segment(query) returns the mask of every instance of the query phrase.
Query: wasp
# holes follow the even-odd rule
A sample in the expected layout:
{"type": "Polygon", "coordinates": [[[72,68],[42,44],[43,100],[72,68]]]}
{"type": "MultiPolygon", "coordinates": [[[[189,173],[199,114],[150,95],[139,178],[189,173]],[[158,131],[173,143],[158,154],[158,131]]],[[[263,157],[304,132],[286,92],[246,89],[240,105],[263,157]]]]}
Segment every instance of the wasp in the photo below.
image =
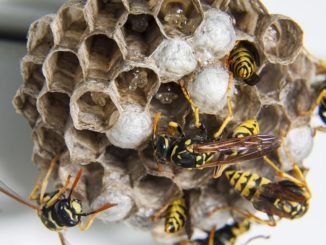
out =
{"type": "Polygon", "coordinates": [[[163,217],[165,218],[164,232],[169,233],[175,233],[181,231],[185,226],[186,235],[187,233],[188,238],[190,238],[192,233],[191,220],[190,214],[189,212],[190,208],[189,195],[187,192],[183,197],[175,199],[170,203],[161,208],[152,218],[153,222],[163,217]]]}
{"type": "MultiPolygon", "coordinates": [[[[260,63],[258,52],[254,45],[247,41],[239,41],[236,45],[231,51],[226,60],[226,65],[229,71],[229,75],[227,91],[227,108],[228,112],[227,116],[224,120],[218,131],[213,135],[216,140],[222,133],[225,128],[232,119],[233,117],[233,113],[231,103],[231,96],[233,76],[240,78],[248,85],[253,86],[257,84],[260,80],[259,76],[255,73],[260,63]]],[[[184,80],[181,79],[179,82],[184,95],[190,104],[195,116],[195,126],[199,129],[202,125],[200,122],[199,113],[199,109],[192,100],[186,88],[184,80]]]]}
{"type": "MultiPolygon", "coordinates": [[[[325,123],[326,125],[326,81],[325,79],[322,83],[319,94],[315,101],[309,110],[305,112],[304,112],[299,113],[304,116],[311,116],[311,115],[315,110],[318,106],[318,114],[324,125],[325,123]]],[[[314,134],[315,136],[316,131],[321,131],[326,132],[326,127],[324,126],[320,126],[322,127],[318,127],[314,128],[313,136],[314,134]]]]}
{"type": "Polygon", "coordinates": [[[243,80],[247,84],[251,86],[255,85],[260,81],[259,76],[255,73],[257,69],[260,65],[260,61],[259,57],[258,52],[254,45],[247,41],[239,41],[236,45],[231,51],[226,61],[229,66],[229,70],[233,73],[234,76],[243,80]]]}
{"type": "Polygon", "coordinates": [[[273,136],[257,134],[243,137],[240,137],[217,141],[215,140],[209,141],[205,138],[196,136],[192,138],[186,137],[181,126],[175,122],[169,122],[169,127],[176,128],[180,135],[180,137],[176,137],[165,134],[156,135],[158,121],[161,113],[156,113],[153,122],[153,137],[152,139],[155,159],[160,164],[164,164],[168,162],[174,163],[178,166],[189,169],[196,168],[202,169],[214,167],[226,164],[234,163],[259,158],[274,150],[279,146],[279,142],[277,138],[273,136]],[[214,161],[214,156],[219,152],[219,158],[214,161]],[[236,152],[238,154],[229,154],[236,152]]]}
{"type": "Polygon", "coordinates": [[[220,210],[227,209],[237,212],[251,220],[264,224],[275,226],[276,224],[274,216],[277,216],[281,218],[296,219],[302,217],[307,211],[309,207],[309,201],[311,197],[311,192],[301,171],[297,164],[293,163],[293,172],[294,176],[288,174],[279,169],[274,162],[267,157],[265,155],[263,158],[277,173],[281,180],[273,181],[269,179],[247,171],[227,170],[224,171],[224,175],[233,189],[237,192],[244,198],[251,202],[256,210],[266,213],[269,219],[267,220],[263,220],[254,215],[235,208],[218,208],[211,212],[210,215],[220,210]]]}
{"type": "MultiPolygon", "coordinates": [[[[207,238],[202,239],[198,239],[190,241],[182,241],[176,244],[177,245],[235,245],[238,238],[242,235],[250,230],[251,224],[249,220],[248,219],[244,219],[241,221],[234,221],[233,223],[224,225],[224,226],[216,230],[216,229],[215,225],[210,231],[211,232],[206,232],[207,234],[207,238]]],[[[257,236],[252,238],[244,244],[249,244],[249,242],[255,239],[260,238],[268,239],[270,237],[266,236],[257,236]]]]}
{"type": "Polygon", "coordinates": [[[72,184],[68,195],[65,194],[66,191],[70,182],[71,176],[68,176],[63,187],[53,192],[48,193],[46,190],[49,178],[57,162],[58,157],[55,157],[51,162],[50,166],[43,181],[38,181],[31,194],[29,199],[38,201],[36,206],[20,196],[4,183],[0,180],[0,192],[1,192],[14,199],[20,203],[36,211],[42,222],[49,230],[58,232],[59,237],[62,244],[65,244],[65,239],[62,232],[67,228],[79,225],[80,230],[85,231],[90,227],[94,220],[96,215],[101,212],[117,205],[108,203],[93,211],[89,212],[83,212],[81,202],[77,199],[72,198],[72,194],[74,189],[77,185],[82,175],[83,169],[81,168],[78,172],[72,184]],[[91,216],[85,224],[81,224],[81,218],[87,216],[91,216]],[[38,190],[41,193],[37,194],[38,190]]]}

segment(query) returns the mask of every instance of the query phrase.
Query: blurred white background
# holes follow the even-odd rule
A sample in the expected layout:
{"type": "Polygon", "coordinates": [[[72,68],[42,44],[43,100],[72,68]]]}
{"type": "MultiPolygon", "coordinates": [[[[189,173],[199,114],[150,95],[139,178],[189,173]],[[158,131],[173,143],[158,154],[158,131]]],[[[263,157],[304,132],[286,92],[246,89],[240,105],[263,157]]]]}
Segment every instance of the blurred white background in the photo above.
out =
{"type": "MultiPolygon", "coordinates": [[[[1,117],[0,124],[0,179],[6,183],[23,196],[27,197],[33,186],[37,177],[37,172],[30,160],[32,150],[31,131],[26,122],[21,116],[15,114],[11,101],[21,81],[19,66],[19,61],[26,52],[24,43],[0,39],[0,113],[1,117]]],[[[307,179],[313,192],[313,196],[308,214],[299,220],[292,221],[284,220],[275,228],[259,226],[255,227],[254,231],[243,237],[242,242],[255,235],[271,235],[270,240],[256,240],[251,244],[325,244],[315,239],[323,239],[323,235],[326,230],[326,216],[325,212],[326,202],[324,187],[326,183],[326,165],[324,153],[326,142],[326,134],[319,133],[315,138],[314,147],[310,156],[306,159],[305,164],[311,168],[307,179]]],[[[39,244],[58,245],[59,241],[56,234],[47,230],[33,211],[19,204],[3,195],[0,195],[0,244],[39,244]]],[[[265,0],[264,3],[271,13],[280,13],[291,17],[299,23],[305,32],[305,46],[313,53],[321,58],[326,59],[326,48],[325,44],[326,36],[324,16],[326,8],[326,0],[313,0],[307,1],[287,0],[281,1],[265,0]]],[[[38,17],[55,11],[64,0],[0,0],[0,32],[6,33],[8,37],[13,37],[17,31],[24,33],[30,22],[38,17]]],[[[83,244],[109,245],[146,244],[151,245],[158,244],[151,241],[150,234],[134,230],[121,224],[104,224],[96,221],[89,231],[82,233],[77,229],[70,229],[66,236],[71,244],[85,245],[83,244]]],[[[317,117],[313,120],[318,122],[317,117]]]]}

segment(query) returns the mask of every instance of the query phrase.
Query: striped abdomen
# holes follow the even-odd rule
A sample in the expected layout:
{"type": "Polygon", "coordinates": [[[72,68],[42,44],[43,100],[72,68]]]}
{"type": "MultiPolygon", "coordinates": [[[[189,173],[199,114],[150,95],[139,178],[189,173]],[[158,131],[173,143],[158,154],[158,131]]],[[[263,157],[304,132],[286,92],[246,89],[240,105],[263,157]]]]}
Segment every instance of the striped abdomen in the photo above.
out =
{"type": "Polygon", "coordinates": [[[165,223],[165,232],[169,233],[173,233],[178,231],[182,229],[184,226],[186,222],[187,218],[187,210],[186,203],[184,198],[180,198],[173,201],[172,203],[168,208],[165,223]]]}
{"type": "Polygon", "coordinates": [[[243,45],[237,45],[231,52],[229,56],[229,59],[228,64],[229,62],[231,72],[237,77],[238,77],[244,80],[248,79],[255,73],[257,66],[255,59],[255,54],[248,48],[243,45]]]}
{"type": "Polygon", "coordinates": [[[224,173],[230,184],[240,195],[250,201],[257,195],[260,195],[257,191],[258,187],[262,185],[272,182],[268,179],[246,171],[240,171],[228,170],[224,172],[224,173]]]}
{"type": "MultiPolygon", "coordinates": [[[[320,105],[319,103],[318,113],[320,117],[324,124],[326,124],[326,97],[322,97],[324,98],[322,99],[320,105]]],[[[324,81],[324,84],[321,90],[321,93],[326,93],[326,85],[324,81]]]]}
{"type": "Polygon", "coordinates": [[[251,120],[247,120],[238,125],[233,131],[232,137],[235,138],[245,137],[248,136],[255,135],[259,133],[259,125],[257,120],[255,119],[249,119],[251,120]]]}

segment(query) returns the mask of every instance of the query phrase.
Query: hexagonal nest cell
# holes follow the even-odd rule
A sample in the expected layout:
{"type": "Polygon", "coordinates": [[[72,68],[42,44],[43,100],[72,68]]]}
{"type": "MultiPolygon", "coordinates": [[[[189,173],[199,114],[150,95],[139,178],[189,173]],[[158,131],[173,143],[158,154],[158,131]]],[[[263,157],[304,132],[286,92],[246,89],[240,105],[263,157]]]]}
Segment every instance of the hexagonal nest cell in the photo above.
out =
{"type": "Polygon", "coordinates": [[[128,59],[133,60],[141,60],[148,56],[152,54],[152,53],[159,45],[163,40],[163,36],[153,16],[146,14],[134,15],[130,14],[128,18],[122,29],[125,38],[128,51],[128,59]]]}
{"type": "MultiPolygon", "coordinates": [[[[171,235],[164,232],[163,221],[153,222],[151,218],[158,210],[186,193],[190,193],[190,213],[194,227],[208,231],[215,225],[220,228],[232,219],[238,221],[243,218],[226,211],[209,217],[208,213],[215,208],[227,205],[254,212],[254,207],[230,186],[226,177],[222,176],[216,180],[211,178],[213,169],[185,169],[168,161],[160,167],[157,163],[152,138],[154,115],[161,112],[155,133],[173,135],[173,130],[167,126],[170,121],[179,123],[188,138],[201,137],[203,142],[213,141],[213,135],[219,128],[228,114],[227,93],[229,73],[233,72],[234,78],[230,87],[230,105],[234,115],[220,136],[222,140],[230,138],[235,127],[245,120],[258,119],[261,133],[277,137],[289,137],[294,130],[303,128],[306,135],[310,133],[309,116],[302,116],[302,111],[307,111],[318,94],[318,88],[312,84],[320,65],[302,46],[303,33],[300,27],[288,17],[269,13],[259,0],[244,1],[236,0],[70,0],[59,9],[57,14],[43,17],[32,24],[29,31],[26,56],[22,59],[21,70],[23,81],[13,100],[16,111],[26,118],[33,131],[33,160],[42,171],[46,171],[52,158],[59,154],[61,163],[53,177],[56,183],[63,184],[69,174],[75,175],[80,167],[86,169],[74,195],[93,210],[108,202],[115,202],[119,205],[100,214],[99,218],[105,221],[122,221],[134,227],[152,231],[154,239],[167,243],[177,243],[186,238],[184,231],[171,235]],[[225,64],[231,50],[238,48],[237,41],[254,44],[259,57],[252,57],[244,51],[240,52],[241,62],[248,59],[247,68],[254,59],[259,66],[252,69],[259,77],[257,85],[249,86],[236,75],[236,70],[225,64]],[[200,122],[207,128],[207,138],[204,130],[196,128],[194,111],[198,105],[200,122]],[[185,88],[196,105],[190,105],[181,88],[181,79],[185,81],[185,88]]],[[[232,165],[232,169],[249,171],[273,180],[277,174],[260,159],[232,165]]],[[[279,164],[282,158],[274,151],[270,157],[279,164]]],[[[289,147],[293,153],[299,151],[292,143],[289,147]]],[[[174,137],[181,137],[176,130],[174,137]]],[[[288,163],[286,171],[292,169],[288,163]]]]}
{"type": "Polygon", "coordinates": [[[162,24],[163,24],[165,33],[170,37],[181,36],[188,36],[194,33],[194,32],[201,22],[203,18],[202,15],[201,8],[197,1],[191,0],[187,1],[181,0],[164,0],[161,5],[158,17],[162,24]]]}
{"type": "Polygon", "coordinates": [[[158,78],[157,74],[153,71],[149,69],[140,67],[136,67],[131,70],[121,73],[115,80],[116,84],[120,97],[121,103],[132,103],[139,104],[144,107],[148,102],[149,98],[149,91],[150,91],[159,84],[158,78]]]}
{"type": "Polygon", "coordinates": [[[98,79],[102,79],[104,80],[109,79],[110,71],[112,71],[115,65],[119,65],[122,59],[122,55],[115,41],[107,36],[102,34],[94,34],[87,37],[85,41],[80,50],[82,59],[83,66],[86,71],[86,77],[91,78],[98,79]]]}
{"type": "Polygon", "coordinates": [[[66,47],[74,49],[78,47],[80,43],[81,35],[83,35],[87,28],[87,23],[84,16],[83,9],[73,6],[69,6],[65,8],[62,8],[58,13],[56,21],[56,25],[53,25],[54,28],[59,28],[54,31],[55,43],[63,47],[66,47]]]}

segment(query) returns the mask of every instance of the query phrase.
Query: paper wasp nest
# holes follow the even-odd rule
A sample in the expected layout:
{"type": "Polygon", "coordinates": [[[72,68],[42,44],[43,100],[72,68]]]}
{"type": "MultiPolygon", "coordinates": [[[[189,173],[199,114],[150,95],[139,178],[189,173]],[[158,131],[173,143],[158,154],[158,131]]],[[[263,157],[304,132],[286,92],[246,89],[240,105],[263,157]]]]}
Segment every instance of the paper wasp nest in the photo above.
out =
{"type": "MultiPolygon", "coordinates": [[[[61,7],[56,15],[44,16],[31,25],[28,37],[27,54],[21,61],[23,82],[14,99],[15,110],[26,118],[33,131],[34,152],[33,159],[40,168],[47,168],[50,161],[55,155],[63,152],[57,178],[59,183],[64,181],[67,174],[78,171],[78,166],[84,165],[87,170],[82,182],[76,191],[90,207],[97,207],[106,202],[118,203],[117,207],[111,209],[99,216],[106,221],[124,221],[130,225],[143,229],[153,230],[154,237],[161,241],[170,242],[183,238],[180,234],[173,236],[164,234],[162,222],[152,222],[149,217],[161,207],[182,194],[183,190],[191,190],[191,211],[193,224],[202,229],[210,229],[212,224],[223,225],[230,216],[229,212],[218,214],[212,218],[207,218],[207,212],[215,207],[230,204],[247,208],[252,205],[233,192],[223,177],[217,180],[211,180],[212,170],[186,170],[170,165],[165,166],[163,172],[158,172],[151,144],[151,127],[153,115],[158,111],[162,112],[158,131],[166,131],[166,124],[170,119],[181,123],[190,136],[199,132],[194,129],[193,115],[177,81],[182,78],[188,83],[189,92],[201,109],[201,117],[210,134],[217,129],[226,115],[226,91],[228,72],[224,64],[225,57],[239,40],[247,40],[254,44],[260,56],[260,64],[257,72],[261,79],[257,86],[247,86],[243,81],[234,79],[232,91],[232,102],[234,117],[225,132],[231,132],[234,126],[244,120],[257,117],[260,124],[261,133],[281,136],[282,132],[310,131],[309,118],[300,116],[299,112],[308,109],[315,95],[309,86],[315,74],[315,65],[302,46],[303,31],[292,19],[281,15],[271,15],[259,1],[181,0],[71,0],[61,7]]],[[[241,164],[241,168],[250,169],[264,176],[273,178],[276,174],[259,160],[241,164]]],[[[308,133],[299,133],[302,142],[312,142],[312,136],[308,133]]],[[[309,149],[300,157],[299,162],[309,153],[309,149]]],[[[295,152],[302,150],[289,148],[295,152]]]]}

